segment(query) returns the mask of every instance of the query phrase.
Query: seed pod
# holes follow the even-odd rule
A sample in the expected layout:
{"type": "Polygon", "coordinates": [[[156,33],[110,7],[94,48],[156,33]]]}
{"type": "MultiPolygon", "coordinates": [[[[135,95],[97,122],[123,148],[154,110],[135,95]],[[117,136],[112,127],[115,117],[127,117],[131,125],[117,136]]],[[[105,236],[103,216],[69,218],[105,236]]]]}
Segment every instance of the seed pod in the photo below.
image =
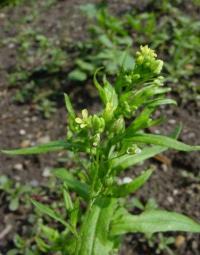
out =
{"type": "Polygon", "coordinates": [[[141,149],[135,144],[133,145],[127,149],[127,154],[134,154],[132,155],[137,154],[141,153],[141,149]]]}

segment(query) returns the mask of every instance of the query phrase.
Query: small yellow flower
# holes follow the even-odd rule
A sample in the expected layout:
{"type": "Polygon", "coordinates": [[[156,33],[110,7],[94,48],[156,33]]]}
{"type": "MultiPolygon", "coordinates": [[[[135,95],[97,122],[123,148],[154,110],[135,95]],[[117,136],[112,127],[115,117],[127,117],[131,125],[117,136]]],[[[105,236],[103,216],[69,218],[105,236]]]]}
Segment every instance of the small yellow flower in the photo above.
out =
{"type": "Polygon", "coordinates": [[[80,125],[81,128],[83,128],[87,126],[88,124],[88,113],[87,109],[83,109],[82,112],[82,119],[79,117],[75,118],[75,122],[80,125]]]}
{"type": "Polygon", "coordinates": [[[88,110],[87,109],[83,109],[82,112],[82,116],[85,121],[88,117],[88,110]]]}

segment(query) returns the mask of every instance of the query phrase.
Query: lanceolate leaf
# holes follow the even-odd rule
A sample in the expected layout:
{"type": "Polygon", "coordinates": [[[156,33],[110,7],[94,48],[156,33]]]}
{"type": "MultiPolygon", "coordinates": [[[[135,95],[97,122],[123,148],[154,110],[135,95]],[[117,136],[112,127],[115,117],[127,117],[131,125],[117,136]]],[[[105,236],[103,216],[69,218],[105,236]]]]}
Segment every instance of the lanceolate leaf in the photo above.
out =
{"type": "Polygon", "coordinates": [[[99,83],[97,79],[97,74],[101,69],[102,71],[102,68],[98,68],[94,74],[93,80],[94,84],[97,89],[99,93],[99,95],[103,103],[105,104],[107,103],[106,100],[104,90],[102,87],[99,83]]]}
{"type": "Polygon", "coordinates": [[[150,134],[137,134],[132,137],[125,139],[125,141],[136,143],[138,142],[141,143],[159,145],[165,147],[174,149],[182,151],[191,151],[200,150],[200,146],[191,146],[178,141],[172,138],[160,135],[150,134]]]}
{"type": "Polygon", "coordinates": [[[138,177],[136,178],[132,181],[130,183],[117,186],[114,186],[111,191],[111,194],[115,197],[123,197],[129,195],[131,193],[135,192],[145,184],[148,180],[153,172],[151,169],[146,171],[138,177]]]}
{"type": "Polygon", "coordinates": [[[148,101],[148,107],[156,107],[161,105],[172,104],[176,105],[177,104],[175,100],[171,99],[155,99],[157,100],[148,101]]]}
{"type": "Polygon", "coordinates": [[[161,210],[150,210],[146,211],[140,215],[136,216],[128,214],[128,213],[123,215],[117,220],[112,224],[111,231],[112,235],[119,235],[127,233],[138,233],[136,232],[144,233],[148,233],[152,234],[157,232],[178,231],[184,231],[196,233],[200,233],[200,225],[196,222],[188,217],[178,213],[161,210]]]}
{"type": "Polygon", "coordinates": [[[63,188],[63,193],[64,203],[67,210],[68,211],[74,210],[73,209],[73,204],[70,196],[66,189],[63,188]]]}
{"type": "Polygon", "coordinates": [[[116,107],[117,109],[118,101],[118,96],[114,88],[109,82],[106,78],[105,75],[103,79],[104,85],[104,91],[106,99],[107,102],[105,103],[110,103],[115,111],[116,107]]]}
{"type": "Polygon", "coordinates": [[[75,255],[109,255],[113,247],[113,243],[109,237],[109,233],[110,225],[114,212],[116,209],[116,202],[114,199],[106,198],[99,198],[92,206],[88,211],[84,219],[84,223],[83,223],[80,235],[80,239],[77,243],[77,246],[75,255]]]}
{"type": "Polygon", "coordinates": [[[166,150],[167,148],[159,146],[151,146],[153,147],[148,147],[143,149],[141,153],[132,155],[126,154],[117,158],[115,158],[112,160],[111,161],[111,167],[117,169],[117,171],[120,171],[131,166],[139,163],[156,155],[166,150]]]}
{"type": "Polygon", "coordinates": [[[115,110],[118,104],[118,96],[114,88],[108,81],[104,75],[104,77],[103,83],[104,81],[104,86],[102,87],[99,83],[96,77],[97,74],[100,69],[101,71],[101,67],[99,70],[98,68],[94,75],[94,83],[99,92],[99,94],[102,100],[105,105],[108,103],[112,105],[113,109],[115,110]]]}
{"type": "MultiPolygon", "coordinates": [[[[112,168],[116,168],[118,172],[119,171],[141,162],[154,156],[168,149],[166,148],[168,147],[154,146],[150,146],[152,147],[147,147],[142,150],[141,153],[137,154],[131,155],[126,154],[116,158],[112,159],[110,163],[112,168]]],[[[179,126],[175,129],[174,133],[171,134],[171,137],[176,138],[178,137],[181,131],[181,126],[179,126]]]]}
{"type": "Polygon", "coordinates": [[[53,173],[56,177],[60,179],[71,189],[77,193],[85,199],[88,200],[89,198],[89,188],[87,184],[83,183],[78,180],[71,174],[70,174],[68,170],[63,168],[59,168],[54,170],[53,173]]]}
{"type": "Polygon", "coordinates": [[[58,151],[66,149],[70,149],[72,148],[72,144],[68,142],[62,141],[54,141],[47,143],[32,147],[22,149],[6,150],[2,150],[3,153],[11,155],[24,155],[39,154],[51,152],[58,151]]]}
{"type": "Polygon", "coordinates": [[[68,112],[71,117],[75,119],[76,116],[72,105],[69,97],[67,94],[64,94],[65,102],[66,107],[68,112]]]}
{"type": "Polygon", "coordinates": [[[32,200],[32,202],[37,209],[42,213],[47,215],[57,221],[64,225],[66,227],[68,227],[69,226],[62,217],[62,216],[53,210],[49,207],[45,205],[34,200],[32,200]]]}
{"type": "Polygon", "coordinates": [[[141,129],[148,127],[150,117],[154,110],[153,108],[145,108],[141,113],[131,124],[128,128],[127,127],[126,134],[129,135],[130,133],[134,134],[132,133],[138,130],[141,129]]]}

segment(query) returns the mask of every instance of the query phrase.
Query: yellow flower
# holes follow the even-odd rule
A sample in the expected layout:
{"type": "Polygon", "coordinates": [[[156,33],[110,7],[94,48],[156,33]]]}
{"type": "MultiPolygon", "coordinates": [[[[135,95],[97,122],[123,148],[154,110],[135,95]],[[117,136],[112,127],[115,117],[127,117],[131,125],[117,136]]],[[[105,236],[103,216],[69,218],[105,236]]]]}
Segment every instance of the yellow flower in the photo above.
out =
{"type": "Polygon", "coordinates": [[[82,112],[82,119],[79,117],[75,118],[75,122],[80,125],[81,128],[83,128],[87,126],[88,124],[88,113],[87,109],[83,109],[82,112]]]}

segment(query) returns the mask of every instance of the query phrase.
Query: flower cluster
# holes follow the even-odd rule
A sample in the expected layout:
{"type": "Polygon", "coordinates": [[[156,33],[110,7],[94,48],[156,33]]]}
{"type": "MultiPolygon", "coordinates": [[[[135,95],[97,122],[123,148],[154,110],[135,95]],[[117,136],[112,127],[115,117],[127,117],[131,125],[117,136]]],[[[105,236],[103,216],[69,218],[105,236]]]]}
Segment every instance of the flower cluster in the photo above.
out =
{"type": "Polygon", "coordinates": [[[137,58],[136,59],[136,63],[137,65],[145,68],[145,69],[149,69],[149,71],[155,74],[159,74],[161,72],[163,65],[163,61],[158,59],[156,59],[157,55],[154,51],[155,50],[150,49],[147,45],[145,46],[141,46],[140,49],[141,50],[136,53],[137,58]]]}
{"type": "Polygon", "coordinates": [[[82,118],[79,117],[75,118],[75,122],[79,125],[81,129],[83,129],[87,127],[88,129],[92,129],[94,132],[95,133],[101,133],[103,132],[105,127],[105,123],[104,118],[100,117],[95,114],[93,115],[89,115],[87,109],[83,109],[82,112],[82,118]]]}
{"type": "Polygon", "coordinates": [[[100,142],[100,134],[104,131],[105,127],[105,122],[104,118],[96,115],[97,114],[91,115],[89,115],[87,109],[83,109],[85,110],[82,110],[82,118],[79,117],[75,118],[75,123],[78,124],[78,129],[87,131],[89,134],[90,140],[93,146],[96,147],[100,142]]]}
{"type": "Polygon", "coordinates": [[[163,61],[158,59],[157,58],[157,54],[151,49],[147,46],[141,46],[139,51],[136,54],[135,65],[133,69],[125,74],[124,77],[126,86],[128,86],[132,87],[133,85],[140,84],[143,82],[145,82],[150,79],[155,77],[156,76],[161,72],[163,65],[163,61]]]}

